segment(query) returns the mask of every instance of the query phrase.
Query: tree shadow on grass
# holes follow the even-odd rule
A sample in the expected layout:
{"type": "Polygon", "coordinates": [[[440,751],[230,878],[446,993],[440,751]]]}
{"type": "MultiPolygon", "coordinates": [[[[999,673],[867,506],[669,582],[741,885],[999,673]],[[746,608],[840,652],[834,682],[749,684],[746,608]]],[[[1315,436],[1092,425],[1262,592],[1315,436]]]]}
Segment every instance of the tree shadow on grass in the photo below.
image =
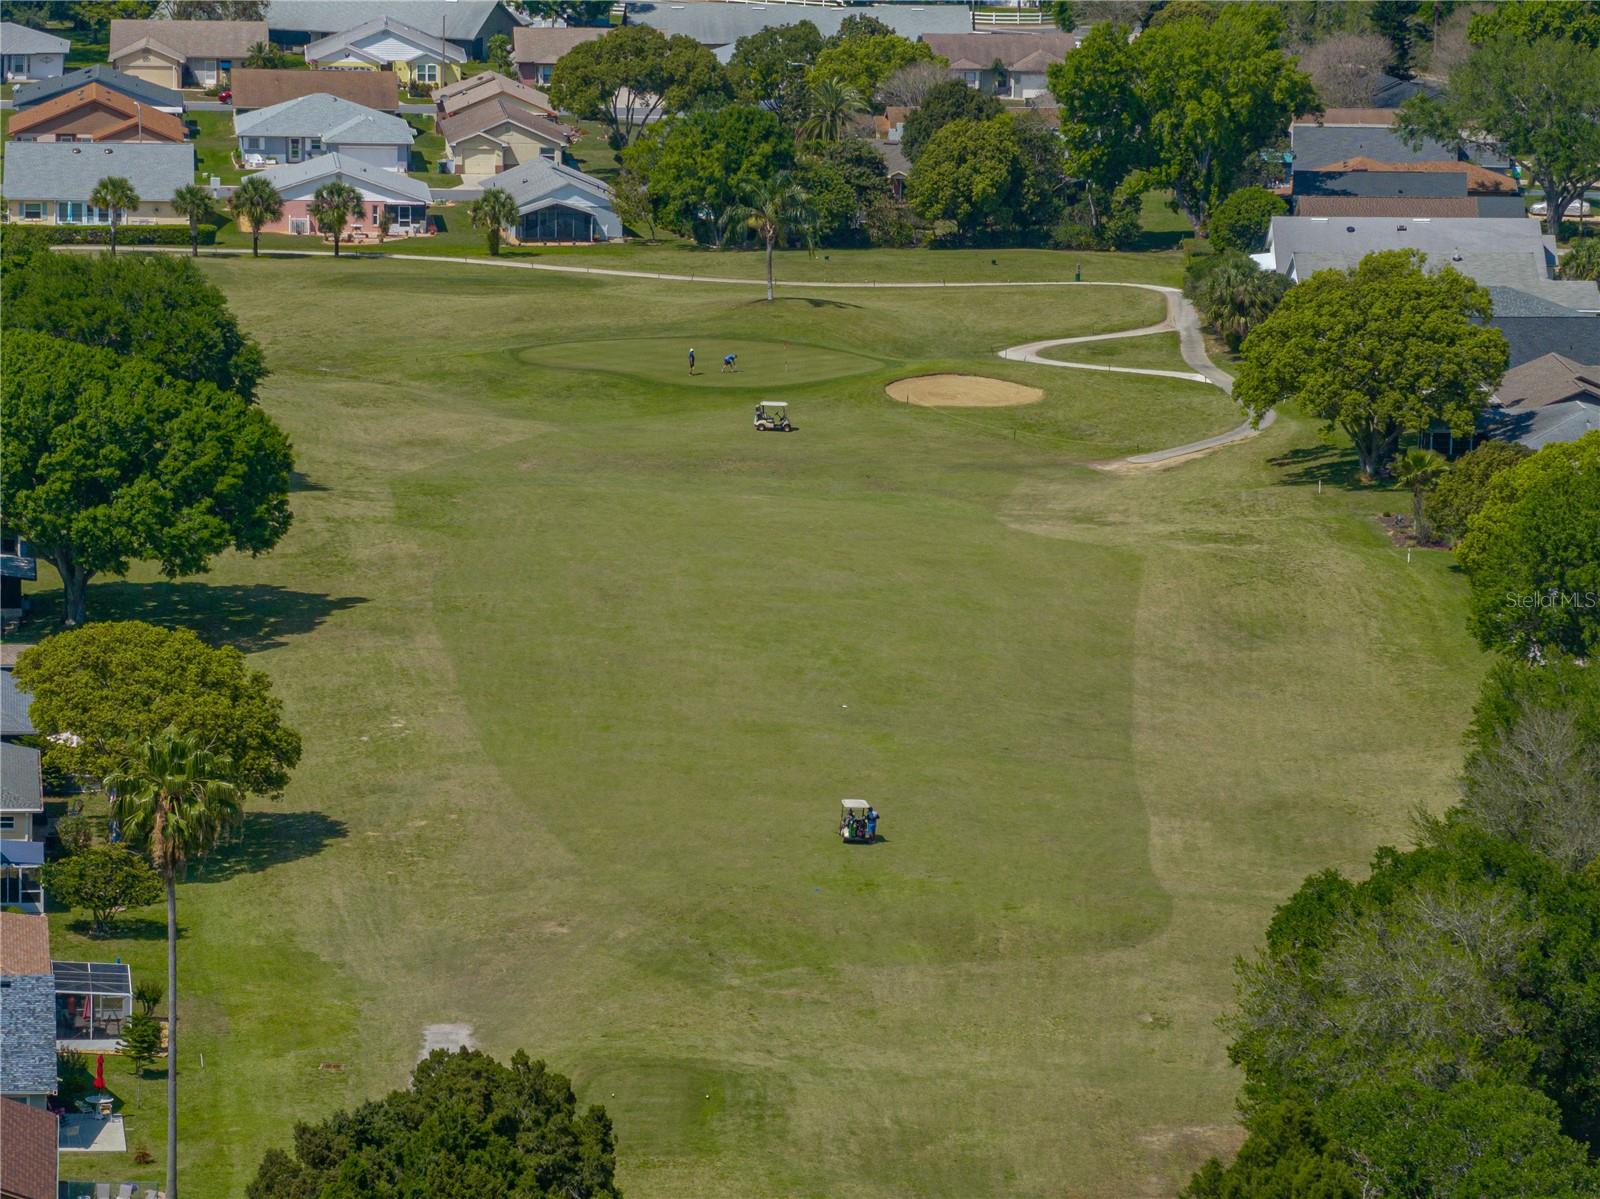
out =
{"type": "MultiPolygon", "coordinates": [[[[282,647],[288,637],[312,632],[330,616],[368,601],[362,596],[335,597],[322,593],[299,591],[272,584],[216,585],[198,582],[164,582],[138,583],[110,581],[89,586],[88,610],[92,620],[140,620],[165,627],[190,627],[204,640],[213,645],[229,644],[247,653],[282,647]]],[[[60,592],[36,596],[33,618],[53,632],[60,619],[60,592]]]]}
{"type": "Polygon", "coordinates": [[[1178,229],[1161,231],[1145,229],[1141,231],[1129,248],[1129,252],[1164,251],[1178,249],[1183,240],[1194,235],[1190,230],[1178,229]]]}
{"type": "Polygon", "coordinates": [[[245,813],[243,825],[230,842],[191,866],[187,881],[199,883],[223,882],[246,873],[258,872],[276,865],[312,856],[322,851],[329,842],[344,838],[348,831],[345,822],[316,811],[294,812],[256,810],[245,813]]]}
{"type": "Polygon", "coordinates": [[[1319,483],[1354,490],[1370,486],[1361,479],[1359,461],[1353,449],[1324,444],[1297,448],[1269,460],[1270,464],[1283,472],[1280,483],[1301,486],[1319,483]]]}
{"type": "MultiPolygon", "coordinates": [[[[109,933],[101,934],[94,929],[91,921],[87,918],[73,920],[68,926],[69,931],[84,938],[92,945],[99,943],[109,946],[121,941],[131,940],[146,941],[155,940],[164,941],[166,937],[166,925],[163,918],[129,917],[124,915],[114,918],[109,933]]],[[[179,933],[180,940],[186,935],[180,920],[179,933]]]]}
{"type": "MultiPolygon", "coordinates": [[[[803,304],[812,308],[859,309],[862,305],[815,297],[780,296],[769,302],[763,297],[748,302],[747,306],[764,305],[803,304]]],[[[803,286],[802,283],[787,284],[793,286],[803,286]]]]}
{"type": "Polygon", "coordinates": [[[290,471],[289,476],[289,485],[288,489],[291,493],[306,492],[323,492],[329,490],[326,486],[316,483],[303,473],[299,471],[290,471]]]}

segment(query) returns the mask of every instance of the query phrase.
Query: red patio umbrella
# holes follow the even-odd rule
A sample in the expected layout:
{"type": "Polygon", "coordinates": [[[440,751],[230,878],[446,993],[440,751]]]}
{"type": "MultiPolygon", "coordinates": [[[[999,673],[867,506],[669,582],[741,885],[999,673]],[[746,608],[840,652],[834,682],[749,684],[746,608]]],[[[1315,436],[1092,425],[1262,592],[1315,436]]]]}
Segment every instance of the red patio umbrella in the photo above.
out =
{"type": "Polygon", "coordinates": [[[97,1066],[93,1085],[97,1090],[102,1091],[106,1090],[106,1085],[104,1073],[104,1059],[105,1055],[102,1053],[97,1056],[97,1066]]]}

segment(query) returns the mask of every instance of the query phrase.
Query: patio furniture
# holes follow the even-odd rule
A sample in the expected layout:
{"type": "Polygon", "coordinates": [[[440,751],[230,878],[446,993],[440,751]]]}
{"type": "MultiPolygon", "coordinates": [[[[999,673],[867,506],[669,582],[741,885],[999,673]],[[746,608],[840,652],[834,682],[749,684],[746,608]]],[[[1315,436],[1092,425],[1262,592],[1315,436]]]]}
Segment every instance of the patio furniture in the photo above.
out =
{"type": "Polygon", "coordinates": [[[119,1188],[117,1194],[117,1199],[135,1199],[138,1191],[136,1184],[130,1183],[123,1183],[119,1188]]]}
{"type": "Polygon", "coordinates": [[[95,1186],[95,1199],[111,1199],[111,1183],[97,1183],[95,1186]]]}

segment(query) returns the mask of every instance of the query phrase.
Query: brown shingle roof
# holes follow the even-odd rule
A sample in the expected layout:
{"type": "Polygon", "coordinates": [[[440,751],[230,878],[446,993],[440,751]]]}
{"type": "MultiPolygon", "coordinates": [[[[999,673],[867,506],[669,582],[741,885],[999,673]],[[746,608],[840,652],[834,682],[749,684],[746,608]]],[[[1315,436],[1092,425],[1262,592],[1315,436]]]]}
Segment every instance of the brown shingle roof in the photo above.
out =
{"type": "Polygon", "coordinates": [[[0,911],[0,975],[13,976],[52,975],[48,923],[46,916],[0,911]]]}
{"type": "Polygon", "coordinates": [[[1549,353],[1508,370],[1496,392],[1496,398],[1502,406],[1526,410],[1574,399],[1600,403],[1600,365],[1585,365],[1554,353],[1549,353]]]}
{"type": "Polygon", "coordinates": [[[1518,194],[1517,182],[1508,176],[1473,163],[1450,160],[1435,160],[1401,163],[1382,162],[1368,157],[1357,156],[1318,166],[1318,171],[1425,172],[1466,173],[1469,194],[1518,194]]]}
{"type": "Polygon", "coordinates": [[[439,119],[438,126],[447,143],[453,144],[464,138],[509,121],[545,137],[554,144],[567,144],[576,138],[578,131],[537,113],[504,95],[495,95],[439,119]]]}
{"type": "Polygon", "coordinates": [[[108,58],[113,62],[134,44],[146,39],[177,52],[185,58],[244,59],[253,43],[270,41],[265,21],[178,20],[143,20],[113,19],[110,25],[108,58]]]}
{"type": "Polygon", "coordinates": [[[552,117],[556,116],[555,109],[544,92],[495,72],[483,72],[433,92],[436,104],[447,115],[495,96],[505,96],[552,117]]]}
{"type": "Polygon", "coordinates": [[[1320,217],[1343,216],[1416,218],[1429,217],[1478,217],[1477,201],[1471,197],[1421,197],[1417,198],[1395,197],[1329,196],[1303,195],[1294,198],[1295,215],[1303,217],[1320,217]]]}
{"type": "Polygon", "coordinates": [[[0,1100],[0,1181],[5,1195],[17,1199],[56,1199],[57,1190],[59,1126],[57,1117],[47,1110],[7,1098],[0,1100]]]}
{"type": "Polygon", "coordinates": [[[937,54],[947,59],[952,70],[987,70],[998,59],[1007,70],[1042,71],[1050,64],[1061,61],[1077,44],[1076,36],[1068,33],[1052,31],[1035,33],[981,33],[923,34],[920,39],[937,54]]]}
{"type": "Polygon", "coordinates": [[[1327,108],[1322,114],[1295,119],[1295,124],[1322,125],[1390,126],[1396,123],[1397,110],[1389,108],[1357,107],[1327,108]]]}
{"type": "Polygon", "coordinates": [[[81,138],[86,135],[97,141],[154,140],[180,142],[186,139],[187,129],[179,117],[136,102],[132,98],[97,83],[90,84],[62,94],[15,115],[9,126],[9,135],[15,138],[28,135],[37,126],[49,123],[83,110],[86,117],[91,109],[102,110],[123,120],[92,129],[75,129],[69,125],[56,128],[52,133],[73,132],[81,138]]]}
{"type": "Polygon", "coordinates": [[[606,33],[608,29],[596,27],[518,27],[513,32],[513,61],[518,64],[555,63],[570,50],[580,44],[598,39],[606,33]]]}
{"type": "Polygon", "coordinates": [[[391,112],[397,111],[400,101],[397,77],[393,72],[360,70],[342,71],[322,71],[283,69],[252,69],[238,68],[230,73],[235,111],[261,108],[314,93],[325,93],[371,108],[391,112]]]}

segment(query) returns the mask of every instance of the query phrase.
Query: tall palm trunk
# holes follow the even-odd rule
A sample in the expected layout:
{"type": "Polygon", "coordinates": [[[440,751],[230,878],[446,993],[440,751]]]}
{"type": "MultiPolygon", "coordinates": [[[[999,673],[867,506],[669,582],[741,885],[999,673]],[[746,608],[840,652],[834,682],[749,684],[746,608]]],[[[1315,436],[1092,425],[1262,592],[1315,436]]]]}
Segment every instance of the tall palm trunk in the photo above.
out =
{"type": "Polygon", "coordinates": [[[178,997],[176,897],[174,872],[168,868],[165,873],[167,917],[167,974],[168,1018],[167,1075],[167,1150],[165,1199],[177,1199],[178,1115],[177,1078],[177,1051],[178,997]]]}
{"type": "Polygon", "coordinates": [[[190,223],[191,241],[191,249],[193,258],[198,256],[198,229],[197,224],[192,218],[190,223]]]}
{"type": "Polygon", "coordinates": [[[772,303],[775,297],[774,280],[774,255],[775,229],[769,226],[766,232],[767,301],[772,303]]]}
{"type": "Polygon", "coordinates": [[[259,257],[259,239],[260,231],[259,227],[252,227],[252,257],[259,257]]]}
{"type": "Polygon", "coordinates": [[[1424,489],[1420,486],[1414,486],[1413,491],[1413,527],[1416,541],[1422,545],[1430,539],[1424,516],[1424,489]]]}
{"type": "Polygon", "coordinates": [[[117,251],[118,222],[115,214],[113,214],[110,220],[109,245],[111,255],[114,257],[117,251]]]}

